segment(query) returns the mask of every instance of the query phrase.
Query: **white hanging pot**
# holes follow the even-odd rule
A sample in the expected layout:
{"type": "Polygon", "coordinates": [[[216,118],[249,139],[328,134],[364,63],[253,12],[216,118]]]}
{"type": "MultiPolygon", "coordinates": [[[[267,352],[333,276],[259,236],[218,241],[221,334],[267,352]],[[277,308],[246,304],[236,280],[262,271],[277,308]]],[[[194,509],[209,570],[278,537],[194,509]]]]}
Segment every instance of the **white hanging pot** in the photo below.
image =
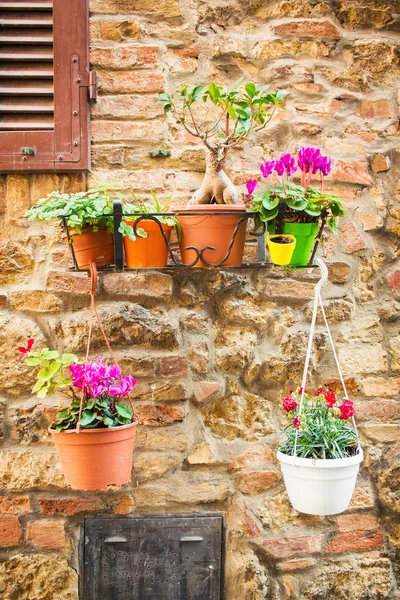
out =
{"type": "Polygon", "coordinates": [[[346,510],[350,502],[355,487],[359,466],[363,459],[363,451],[359,447],[359,452],[354,456],[338,459],[318,459],[294,457],[278,452],[277,457],[280,462],[285,484],[290,501],[294,509],[303,513],[315,515],[331,515],[340,513],[346,510]]]}

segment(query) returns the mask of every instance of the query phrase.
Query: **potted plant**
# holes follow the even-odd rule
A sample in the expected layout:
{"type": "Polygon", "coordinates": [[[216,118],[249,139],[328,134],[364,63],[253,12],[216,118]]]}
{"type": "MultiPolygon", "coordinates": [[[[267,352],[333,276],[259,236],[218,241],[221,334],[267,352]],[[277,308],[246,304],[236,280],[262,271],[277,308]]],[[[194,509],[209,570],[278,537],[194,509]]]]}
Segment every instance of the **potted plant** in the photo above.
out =
{"type": "Polygon", "coordinates": [[[363,453],[360,447],[356,429],[348,423],[354,414],[354,405],[349,399],[339,400],[334,393],[320,386],[314,393],[299,388],[294,391],[289,389],[289,395],[283,399],[283,408],[290,422],[284,430],[285,438],[276,456],[280,462],[289,499],[295,509],[306,514],[323,515],[337,514],[346,510],[354,490],[359,466],[363,459],[363,453]]]}
{"type": "Polygon", "coordinates": [[[170,214],[163,215],[168,209],[172,199],[171,195],[163,205],[152,190],[151,193],[155,205],[140,200],[132,193],[134,203],[129,203],[122,208],[125,216],[118,230],[124,235],[124,247],[126,267],[132,268],[165,267],[168,259],[168,249],[172,228],[176,225],[179,237],[179,224],[174,216],[170,214]],[[159,213],[157,217],[148,217],[152,213],[159,213]]]}
{"type": "Polygon", "coordinates": [[[66,194],[56,191],[52,192],[46,197],[39,200],[32,208],[27,211],[26,216],[32,221],[36,220],[43,221],[57,220],[66,223],[69,232],[67,242],[73,245],[74,254],[78,268],[85,269],[92,260],[99,267],[114,263],[113,218],[113,201],[110,195],[110,191],[106,186],[91,189],[85,192],[77,192],[66,194]]]}
{"type": "Polygon", "coordinates": [[[55,421],[49,429],[60,459],[66,482],[74,489],[87,490],[104,488],[110,485],[121,485],[129,481],[131,475],[133,450],[137,423],[132,407],[128,407],[125,402],[137,381],[131,376],[121,377],[121,368],[116,364],[109,366],[100,359],[80,361],[74,354],[64,354],[44,348],[39,351],[32,351],[34,340],[29,340],[26,348],[20,347],[21,357],[28,365],[37,369],[36,382],[32,390],[40,399],[60,391],[70,399],[69,405],[60,404],[55,421]]]}
{"type": "MultiPolygon", "coordinates": [[[[331,160],[326,156],[322,156],[319,149],[302,147],[298,153],[297,162],[291,154],[284,154],[277,160],[268,160],[259,167],[263,177],[269,180],[266,187],[256,195],[252,197],[252,206],[247,210],[257,215],[256,227],[266,222],[269,233],[293,234],[297,242],[289,265],[303,266],[308,265],[316,236],[319,240],[326,224],[333,233],[337,231],[336,222],[338,217],[343,216],[344,212],[341,200],[336,195],[323,192],[323,178],[330,173],[332,166],[331,160]],[[319,189],[310,184],[313,176],[320,178],[320,185],[319,189]],[[301,173],[300,183],[295,183],[292,178],[298,169],[301,173]]],[[[252,195],[258,184],[257,180],[251,180],[246,183],[252,195]]]]}
{"type": "MultiPolygon", "coordinates": [[[[200,250],[205,249],[202,256],[208,264],[222,263],[227,266],[241,266],[245,240],[246,224],[243,214],[247,207],[241,203],[241,195],[224,170],[227,157],[230,150],[242,144],[252,134],[264,129],[272,119],[276,110],[283,105],[284,90],[275,94],[266,92],[267,86],[257,86],[253,83],[237,84],[230,89],[225,89],[212,81],[207,87],[200,85],[193,87],[182,85],[176,92],[176,97],[166,93],[160,95],[160,101],[164,106],[164,113],[171,112],[176,122],[180,125],[191,135],[198,138],[206,148],[206,169],[202,185],[194,194],[187,207],[177,213],[182,230],[181,249],[182,259],[185,264],[192,264],[198,256],[191,246],[200,250]],[[233,246],[229,245],[236,230],[233,246]]],[[[201,267],[203,264],[200,259],[195,266],[201,267]]]]}
{"type": "Polygon", "coordinates": [[[272,262],[277,265],[284,266],[288,265],[291,261],[296,244],[296,239],[294,235],[290,234],[278,234],[274,235],[268,235],[267,242],[272,262]]]}

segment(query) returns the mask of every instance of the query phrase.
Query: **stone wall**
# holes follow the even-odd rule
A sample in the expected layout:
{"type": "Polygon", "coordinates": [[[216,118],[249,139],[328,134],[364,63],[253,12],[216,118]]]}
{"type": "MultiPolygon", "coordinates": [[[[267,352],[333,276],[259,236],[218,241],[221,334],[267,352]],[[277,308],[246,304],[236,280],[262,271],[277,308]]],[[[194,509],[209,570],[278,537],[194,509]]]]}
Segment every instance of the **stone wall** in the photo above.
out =
{"type": "MultiPolygon", "coordinates": [[[[227,519],[227,600],[330,599],[363,600],[399,597],[395,579],[399,574],[400,505],[398,500],[400,464],[399,431],[400,334],[399,201],[399,97],[395,82],[399,75],[399,2],[392,0],[281,0],[275,1],[243,0],[91,0],[91,61],[99,76],[100,97],[92,112],[93,172],[89,175],[10,175],[1,177],[0,302],[0,546],[0,596],[5,600],[77,600],[78,532],[85,515],[222,510],[227,519]],[[32,337],[55,348],[83,352],[88,314],[88,277],[67,270],[70,263],[64,245],[50,242],[56,230],[26,223],[23,211],[52,189],[79,190],[98,181],[114,182],[143,196],[150,186],[163,196],[173,192],[176,203],[185,202],[202,178],[204,151],[179,131],[171,119],[164,119],[156,98],[159,90],[172,90],[182,81],[199,82],[212,77],[225,84],[242,77],[289,90],[288,107],[268,130],[232,156],[228,169],[238,184],[257,173],[260,159],[284,151],[296,151],[302,144],[320,146],[336,163],[328,188],[342,196],[348,210],[337,237],[327,236],[321,253],[330,265],[330,282],[325,291],[327,310],[358,416],[366,456],[350,509],[338,517],[317,518],[299,514],[290,507],[274,455],[283,418],[278,403],[287,386],[300,383],[316,273],[289,276],[281,272],[192,272],[168,274],[154,272],[101,275],[98,299],[106,329],[125,370],[138,378],[134,401],[143,425],[139,427],[132,482],[121,488],[95,493],[74,493],[66,487],[46,429],[54,414],[54,398],[39,406],[30,393],[32,375],[17,358],[16,347],[32,337]],[[170,148],[171,157],[151,158],[149,152],[170,148]]],[[[321,327],[312,360],[312,382],[339,385],[324,331],[321,327]]],[[[106,356],[97,330],[93,353],[106,356]]]]}

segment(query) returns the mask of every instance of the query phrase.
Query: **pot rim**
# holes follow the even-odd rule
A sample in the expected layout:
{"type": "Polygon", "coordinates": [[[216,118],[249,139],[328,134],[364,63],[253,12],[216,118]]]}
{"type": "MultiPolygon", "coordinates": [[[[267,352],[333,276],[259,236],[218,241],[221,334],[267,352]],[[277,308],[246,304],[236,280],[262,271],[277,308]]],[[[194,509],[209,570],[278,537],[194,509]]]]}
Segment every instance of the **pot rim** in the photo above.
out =
{"type": "Polygon", "coordinates": [[[48,427],[48,431],[53,434],[57,435],[64,434],[75,434],[80,435],[83,433],[93,434],[96,433],[100,434],[105,433],[109,433],[113,431],[119,431],[123,430],[128,429],[139,424],[138,417],[134,421],[126,425],[120,425],[116,427],[108,428],[94,428],[84,429],[82,428],[78,434],[76,430],[63,430],[58,432],[50,427],[48,427]]]}
{"type": "Polygon", "coordinates": [[[362,448],[360,447],[358,453],[354,456],[336,459],[318,459],[297,457],[293,457],[293,455],[287,455],[279,451],[276,453],[277,458],[280,462],[291,466],[328,469],[357,465],[361,463],[364,457],[362,448]]]}
{"type": "Polygon", "coordinates": [[[194,212],[205,213],[220,213],[227,212],[231,213],[242,212],[247,214],[247,205],[243,204],[203,204],[199,205],[194,205],[183,207],[184,208],[177,207],[174,211],[178,216],[183,215],[190,214],[194,212]]]}
{"type": "MultiPolygon", "coordinates": [[[[154,225],[158,230],[159,228],[158,222],[157,222],[152,219],[145,219],[145,218],[140,221],[139,226],[140,227],[142,223],[146,223],[146,226],[150,225],[154,225]]],[[[123,218],[122,221],[129,225],[134,224],[136,220],[137,220],[142,217],[139,217],[136,219],[130,217],[128,218],[123,218]]],[[[165,223],[163,223],[159,222],[162,227],[168,229],[172,229],[173,227],[165,223]]],[[[141,239],[145,239],[147,238],[143,238],[141,239]]]]}

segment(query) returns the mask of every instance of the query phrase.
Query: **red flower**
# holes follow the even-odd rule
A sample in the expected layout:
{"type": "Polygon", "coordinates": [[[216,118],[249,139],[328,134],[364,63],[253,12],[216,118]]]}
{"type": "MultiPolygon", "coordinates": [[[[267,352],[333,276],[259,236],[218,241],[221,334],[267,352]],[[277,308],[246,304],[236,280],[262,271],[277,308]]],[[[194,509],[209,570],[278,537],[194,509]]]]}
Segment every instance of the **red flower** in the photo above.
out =
{"type": "Polygon", "coordinates": [[[283,408],[286,412],[290,412],[295,409],[296,409],[298,405],[297,403],[292,397],[288,396],[283,399],[283,408]]]}
{"type": "MultiPolygon", "coordinates": [[[[299,389],[299,392],[298,392],[300,396],[303,392],[303,388],[301,386],[299,389]]],[[[308,390],[304,389],[304,393],[307,394],[308,394],[308,390]]]]}
{"type": "Polygon", "coordinates": [[[34,343],[34,339],[29,339],[27,343],[27,347],[18,347],[18,351],[22,354],[21,355],[18,360],[22,360],[27,353],[28,355],[31,350],[34,343]]]}
{"type": "Polygon", "coordinates": [[[354,404],[351,400],[346,400],[338,407],[341,413],[339,417],[339,419],[343,420],[347,420],[355,414],[354,404]]]}
{"type": "Polygon", "coordinates": [[[292,394],[294,390],[292,389],[294,388],[289,388],[288,392],[290,396],[292,394]]]}
{"type": "Polygon", "coordinates": [[[292,421],[292,422],[294,426],[297,430],[300,428],[301,422],[300,417],[296,416],[295,416],[292,421]]]}
{"type": "Polygon", "coordinates": [[[324,397],[326,401],[328,408],[332,408],[335,404],[337,400],[336,396],[333,392],[329,391],[327,391],[324,393],[324,397]]]}
{"type": "Polygon", "coordinates": [[[326,390],[324,389],[326,388],[320,387],[315,391],[315,395],[317,396],[323,394],[325,394],[326,390]]]}

